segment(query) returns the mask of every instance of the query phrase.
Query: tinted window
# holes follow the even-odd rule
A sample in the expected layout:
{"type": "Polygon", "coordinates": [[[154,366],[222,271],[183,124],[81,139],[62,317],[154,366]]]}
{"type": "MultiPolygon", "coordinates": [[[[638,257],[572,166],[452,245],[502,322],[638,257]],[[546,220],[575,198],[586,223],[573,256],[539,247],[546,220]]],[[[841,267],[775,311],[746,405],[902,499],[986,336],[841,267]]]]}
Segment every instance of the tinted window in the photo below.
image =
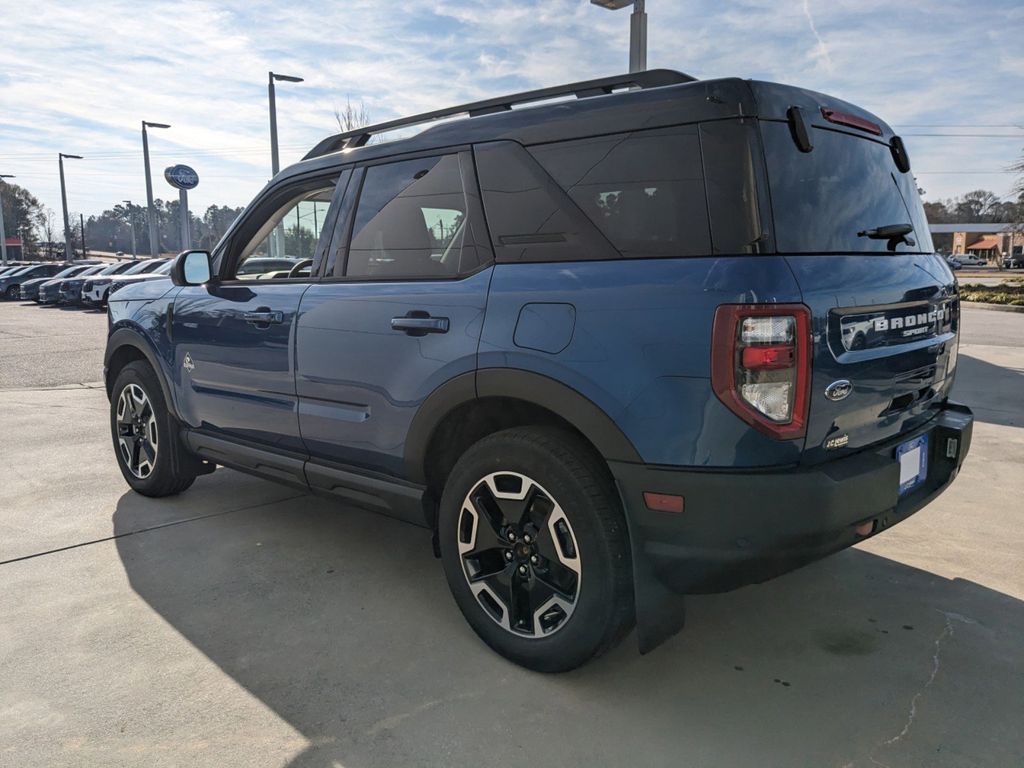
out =
{"type": "Polygon", "coordinates": [[[467,225],[467,207],[458,154],[367,167],[355,214],[345,274],[356,277],[437,277],[454,276],[474,265],[462,264],[463,248],[467,225]]]}
{"type": "Polygon", "coordinates": [[[530,152],[624,256],[637,258],[710,254],[710,237],[699,140],[696,126],[683,127],[626,133],[533,147],[530,152]]]}
{"type": "Polygon", "coordinates": [[[778,251],[785,253],[844,252],[888,252],[887,241],[858,237],[858,232],[892,224],[911,224],[915,231],[910,235],[917,245],[898,244],[898,252],[931,252],[932,244],[920,199],[910,173],[902,173],[897,169],[889,145],[842,132],[812,127],[812,152],[799,152],[786,123],[762,122],[762,129],[778,251]]]}
{"type": "Polygon", "coordinates": [[[155,269],[164,262],[160,260],[148,260],[136,263],[122,273],[128,275],[150,272],[155,269]]]}
{"type": "MultiPolygon", "coordinates": [[[[767,201],[767,192],[758,190],[759,184],[763,186],[763,173],[758,175],[757,166],[761,161],[754,120],[723,120],[700,124],[700,138],[712,244],[714,254],[733,254],[756,253],[768,248],[768,235],[763,224],[759,200],[767,201]]],[[[763,220],[768,221],[767,208],[763,220]]]]}

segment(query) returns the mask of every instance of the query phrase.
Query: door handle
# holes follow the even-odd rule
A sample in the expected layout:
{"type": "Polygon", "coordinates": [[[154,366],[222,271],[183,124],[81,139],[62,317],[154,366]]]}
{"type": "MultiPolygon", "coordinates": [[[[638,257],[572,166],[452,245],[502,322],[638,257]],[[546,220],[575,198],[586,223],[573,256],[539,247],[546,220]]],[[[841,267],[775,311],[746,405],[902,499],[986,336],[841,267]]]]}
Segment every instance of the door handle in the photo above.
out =
{"type": "Polygon", "coordinates": [[[243,313],[243,319],[248,323],[257,326],[267,327],[271,324],[279,324],[283,322],[283,311],[272,311],[267,308],[261,308],[255,311],[248,311],[243,313]]]}
{"type": "Polygon", "coordinates": [[[447,333],[449,329],[449,319],[442,317],[432,317],[424,312],[411,313],[404,317],[391,318],[391,330],[402,331],[412,336],[422,336],[428,333],[447,333]]]}

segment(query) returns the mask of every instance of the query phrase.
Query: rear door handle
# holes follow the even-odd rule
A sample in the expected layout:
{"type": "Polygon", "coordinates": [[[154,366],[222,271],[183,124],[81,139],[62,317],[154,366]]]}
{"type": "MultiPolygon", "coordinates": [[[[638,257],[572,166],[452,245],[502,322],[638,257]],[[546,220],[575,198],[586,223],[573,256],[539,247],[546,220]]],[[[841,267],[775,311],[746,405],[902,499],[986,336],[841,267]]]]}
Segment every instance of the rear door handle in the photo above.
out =
{"type": "Polygon", "coordinates": [[[391,319],[391,330],[402,331],[413,336],[422,336],[428,333],[447,333],[449,329],[449,319],[441,317],[431,317],[425,313],[410,313],[410,315],[391,319]]]}
{"type": "Polygon", "coordinates": [[[255,311],[248,311],[243,313],[243,319],[248,323],[258,326],[268,327],[271,324],[279,324],[283,322],[283,311],[272,311],[267,308],[261,308],[255,311]]]}

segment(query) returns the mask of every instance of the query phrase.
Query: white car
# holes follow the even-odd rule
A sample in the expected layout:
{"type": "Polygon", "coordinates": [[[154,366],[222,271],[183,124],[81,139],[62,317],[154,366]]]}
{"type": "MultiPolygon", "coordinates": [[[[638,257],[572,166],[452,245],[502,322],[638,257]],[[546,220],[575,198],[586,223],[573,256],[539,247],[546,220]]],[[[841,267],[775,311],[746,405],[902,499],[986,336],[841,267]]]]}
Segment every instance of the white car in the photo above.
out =
{"type": "Polygon", "coordinates": [[[987,264],[987,260],[985,258],[971,254],[960,254],[955,257],[965,266],[983,266],[987,264]]]}
{"type": "Polygon", "coordinates": [[[113,282],[129,279],[138,279],[154,273],[160,268],[166,266],[168,271],[171,263],[165,259],[148,259],[137,263],[120,274],[98,277],[86,281],[83,287],[81,297],[83,303],[89,306],[100,307],[105,306],[113,282]]]}

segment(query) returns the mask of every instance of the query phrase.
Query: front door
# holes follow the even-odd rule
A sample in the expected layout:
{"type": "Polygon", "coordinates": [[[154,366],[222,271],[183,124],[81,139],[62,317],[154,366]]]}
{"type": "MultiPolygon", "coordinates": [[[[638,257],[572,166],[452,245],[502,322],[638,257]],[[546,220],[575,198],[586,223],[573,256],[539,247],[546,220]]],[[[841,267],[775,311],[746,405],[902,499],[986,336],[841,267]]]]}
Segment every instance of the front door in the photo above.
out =
{"type": "Polygon", "coordinates": [[[205,285],[184,287],[174,300],[171,331],[180,413],[186,425],[212,436],[267,447],[301,458],[305,452],[299,435],[295,382],[295,322],[301,298],[310,285],[310,265],[317,254],[321,233],[329,227],[330,206],[338,180],[336,172],[333,177],[310,179],[273,191],[252,205],[213,261],[217,278],[205,285]]]}
{"type": "Polygon", "coordinates": [[[297,322],[299,423],[312,465],[306,470],[311,484],[317,485],[317,464],[336,465],[402,477],[405,440],[412,419],[426,396],[451,378],[474,371],[489,282],[491,254],[482,219],[471,153],[456,152],[357,168],[350,187],[360,190],[345,199],[323,278],[304,293],[297,322]]]}

